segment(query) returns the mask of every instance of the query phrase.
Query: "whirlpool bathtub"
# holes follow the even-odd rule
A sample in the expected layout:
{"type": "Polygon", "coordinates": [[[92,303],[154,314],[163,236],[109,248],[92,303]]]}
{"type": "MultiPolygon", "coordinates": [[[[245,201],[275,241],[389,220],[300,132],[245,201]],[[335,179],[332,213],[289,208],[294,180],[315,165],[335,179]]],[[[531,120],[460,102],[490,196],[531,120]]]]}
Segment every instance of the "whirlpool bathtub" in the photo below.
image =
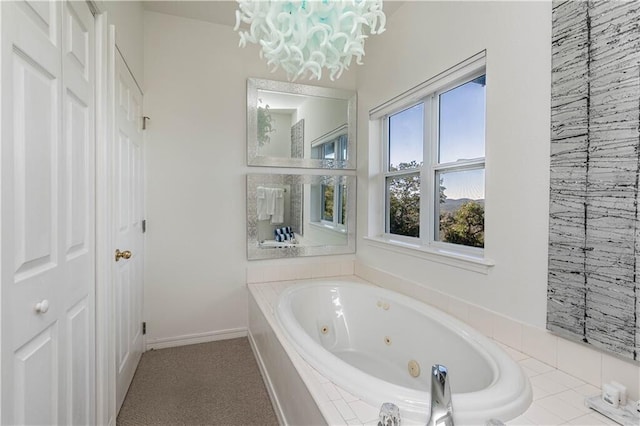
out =
{"type": "Polygon", "coordinates": [[[533,399],[529,381],[517,363],[491,341],[464,323],[432,307],[400,294],[371,285],[338,281],[310,282],[291,287],[280,294],[275,314],[286,338],[307,362],[330,380],[373,406],[379,406],[385,402],[392,402],[399,406],[402,417],[426,422],[430,411],[430,372],[432,364],[441,364],[448,367],[454,415],[457,424],[482,424],[489,419],[510,420],[525,412],[533,399]]]}

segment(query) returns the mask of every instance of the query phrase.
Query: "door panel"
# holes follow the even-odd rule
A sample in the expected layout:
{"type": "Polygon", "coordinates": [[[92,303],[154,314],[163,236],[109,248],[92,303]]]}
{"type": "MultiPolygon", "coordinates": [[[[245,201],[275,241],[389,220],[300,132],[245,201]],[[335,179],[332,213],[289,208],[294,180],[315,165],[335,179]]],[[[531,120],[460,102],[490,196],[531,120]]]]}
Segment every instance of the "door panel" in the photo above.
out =
{"type": "Polygon", "coordinates": [[[57,45],[58,37],[59,35],[57,29],[59,24],[58,15],[58,10],[53,1],[26,1],[20,2],[17,5],[34,26],[40,30],[44,35],[50,39],[52,43],[57,45]]]}
{"type": "Polygon", "coordinates": [[[90,318],[90,307],[86,297],[69,310],[67,314],[68,355],[67,362],[68,383],[67,394],[67,409],[72,425],[87,425],[92,423],[90,399],[85,396],[92,393],[91,382],[92,368],[90,345],[92,341],[90,334],[90,330],[92,322],[90,318]]]}
{"type": "Polygon", "coordinates": [[[63,132],[65,155],[65,190],[64,243],[66,272],[65,301],[65,341],[67,346],[62,355],[66,377],[63,382],[66,386],[64,424],[92,424],[95,420],[95,117],[94,98],[95,88],[94,19],[85,2],[65,2],[62,12],[63,25],[62,31],[63,101],[63,132]]]}
{"type": "Polygon", "coordinates": [[[129,328],[130,320],[129,316],[130,310],[129,303],[130,299],[127,294],[131,286],[130,273],[130,264],[121,266],[116,279],[116,293],[117,319],[116,333],[117,339],[117,370],[119,374],[123,374],[123,372],[127,366],[127,362],[129,355],[129,328]]]}
{"type": "Polygon", "coordinates": [[[13,52],[13,139],[14,159],[13,164],[14,200],[14,243],[16,282],[45,272],[56,264],[57,231],[58,191],[57,185],[58,167],[57,147],[58,143],[58,126],[57,79],[37,63],[18,52],[13,52]],[[34,125],[34,119],[38,119],[38,125],[34,125]]]}
{"type": "Polygon", "coordinates": [[[20,2],[0,2],[2,73],[2,95],[1,200],[0,231],[2,235],[0,300],[2,304],[1,314],[2,424],[86,424],[95,422],[95,327],[94,288],[95,284],[94,103],[94,19],[85,2],[20,2]]]}
{"type": "Polygon", "coordinates": [[[131,259],[122,259],[115,263],[114,284],[116,291],[116,367],[116,398],[118,411],[121,406],[142,353],[143,338],[142,333],[142,280],[144,243],[141,224],[143,216],[143,162],[142,115],[142,95],[119,52],[116,52],[116,76],[115,81],[116,107],[116,124],[117,146],[115,150],[115,179],[114,186],[117,190],[116,198],[115,231],[115,248],[132,251],[131,259]]]}
{"type": "Polygon", "coordinates": [[[14,384],[13,394],[15,411],[13,424],[29,424],[52,425],[58,423],[57,407],[59,374],[58,369],[58,347],[57,325],[55,322],[37,335],[23,346],[15,351],[14,384]]]}
{"type": "Polygon", "coordinates": [[[119,190],[117,196],[116,210],[118,218],[118,224],[117,229],[120,234],[126,233],[130,224],[130,216],[129,212],[130,206],[130,192],[131,188],[129,176],[130,170],[130,141],[127,135],[120,130],[119,135],[118,154],[117,163],[115,167],[117,184],[116,186],[119,190]]]}
{"type": "Polygon", "coordinates": [[[87,252],[88,222],[87,218],[91,215],[91,206],[87,203],[89,202],[87,183],[89,179],[89,172],[90,160],[87,155],[91,148],[86,145],[89,139],[88,131],[90,127],[89,116],[89,107],[69,91],[67,97],[67,133],[66,137],[68,198],[66,227],[67,233],[66,250],[67,260],[87,252]]]}

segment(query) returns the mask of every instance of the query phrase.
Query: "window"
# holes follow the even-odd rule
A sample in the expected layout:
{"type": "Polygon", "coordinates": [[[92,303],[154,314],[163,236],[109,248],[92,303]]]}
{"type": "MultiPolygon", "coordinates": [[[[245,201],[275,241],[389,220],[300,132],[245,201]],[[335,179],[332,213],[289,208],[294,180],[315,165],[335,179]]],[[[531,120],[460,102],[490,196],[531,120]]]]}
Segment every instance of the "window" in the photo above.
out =
{"type": "Polygon", "coordinates": [[[345,226],[347,213],[346,209],[347,197],[347,188],[345,184],[336,184],[332,178],[326,183],[311,185],[311,223],[325,228],[344,233],[347,230],[345,226]]]}
{"type": "Polygon", "coordinates": [[[484,66],[474,71],[467,70],[462,78],[450,79],[446,84],[430,85],[430,90],[409,105],[381,116],[384,126],[385,234],[392,238],[427,245],[444,246],[461,250],[478,250],[484,248],[484,211],[485,131],[485,103],[486,81],[484,66]]]}
{"type": "Polygon", "coordinates": [[[335,204],[334,196],[335,192],[334,190],[335,186],[329,185],[322,185],[322,197],[321,201],[322,209],[322,220],[324,221],[334,223],[334,202],[335,204]]]}
{"type": "MultiPolygon", "coordinates": [[[[320,211],[319,218],[313,222],[328,228],[342,232],[346,232],[345,224],[346,220],[346,186],[335,184],[323,184],[312,189],[312,196],[318,200],[314,205],[318,206],[320,211]]],[[[318,159],[344,161],[347,157],[347,144],[348,138],[346,124],[330,132],[312,143],[311,154],[313,159],[318,159]]]]}
{"type": "Polygon", "coordinates": [[[346,213],[346,186],[338,184],[339,185],[321,185],[322,190],[321,191],[322,196],[321,201],[322,219],[321,221],[324,226],[343,232],[345,231],[346,213]]]}
{"type": "Polygon", "coordinates": [[[420,187],[420,170],[423,164],[424,116],[424,104],[420,103],[405,110],[392,115],[387,118],[388,137],[386,189],[387,207],[387,233],[412,237],[420,237],[420,204],[421,200],[420,187]]]}
{"type": "Polygon", "coordinates": [[[334,160],[343,161],[347,159],[347,142],[348,138],[346,134],[344,134],[329,141],[312,145],[311,157],[314,159],[334,160]]]}

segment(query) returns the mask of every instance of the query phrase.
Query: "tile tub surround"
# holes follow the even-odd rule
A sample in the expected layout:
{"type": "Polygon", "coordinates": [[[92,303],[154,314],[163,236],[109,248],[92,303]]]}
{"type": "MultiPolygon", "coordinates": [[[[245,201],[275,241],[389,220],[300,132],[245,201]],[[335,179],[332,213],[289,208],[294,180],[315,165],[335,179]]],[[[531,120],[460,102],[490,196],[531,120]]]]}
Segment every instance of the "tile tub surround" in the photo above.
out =
{"type": "MultiPolygon", "coordinates": [[[[562,424],[585,425],[605,425],[614,423],[584,406],[584,398],[599,394],[599,388],[581,379],[571,375],[494,338],[497,343],[518,362],[530,378],[534,394],[534,401],[528,410],[521,416],[509,422],[508,425],[558,425],[562,424]]],[[[287,341],[280,330],[274,315],[274,309],[279,293],[290,286],[309,281],[290,280],[248,284],[250,295],[254,299],[264,318],[279,340],[295,369],[291,374],[297,374],[303,381],[328,424],[333,425],[376,425],[380,407],[373,407],[333,383],[306,363],[287,341]]],[[[362,278],[355,276],[344,276],[338,278],[349,281],[369,283],[362,278]]],[[[510,336],[509,325],[499,332],[510,336]]],[[[278,399],[286,403],[286,395],[280,395],[278,399]]],[[[456,305],[458,311],[460,314],[460,305],[456,305]]],[[[472,316],[477,316],[477,311],[472,316]]]]}
{"type": "Polygon", "coordinates": [[[354,275],[354,261],[352,255],[347,258],[338,257],[334,258],[323,258],[321,262],[317,258],[312,261],[306,259],[287,259],[285,264],[282,260],[262,261],[253,262],[246,270],[246,280],[247,284],[281,281],[285,281],[318,278],[325,278],[341,276],[349,276],[354,275]],[[292,260],[297,260],[298,262],[292,262],[292,260]]]}

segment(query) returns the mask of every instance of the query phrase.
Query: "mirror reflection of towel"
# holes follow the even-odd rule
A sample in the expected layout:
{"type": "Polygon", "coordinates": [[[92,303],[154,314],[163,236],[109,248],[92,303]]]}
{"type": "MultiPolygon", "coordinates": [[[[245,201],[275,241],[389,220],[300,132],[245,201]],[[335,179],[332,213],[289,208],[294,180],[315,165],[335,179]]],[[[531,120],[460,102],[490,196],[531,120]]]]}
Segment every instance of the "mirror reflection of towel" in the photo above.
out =
{"type": "Polygon", "coordinates": [[[284,222],[284,190],[281,188],[274,188],[258,187],[256,192],[257,202],[257,220],[267,220],[271,218],[271,224],[280,224],[284,222]]]}
{"type": "Polygon", "coordinates": [[[271,218],[271,224],[280,224],[284,222],[284,190],[281,188],[275,188],[273,197],[274,203],[274,207],[273,212],[271,218]]]}
{"type": "Polygon", "coordinates": [[[267,200],[267,191],[271,188],[258,187],[256,195],[257,195],[257,220],[265,220],[269,219],[271,215],[268,211],[267,200]]]}

